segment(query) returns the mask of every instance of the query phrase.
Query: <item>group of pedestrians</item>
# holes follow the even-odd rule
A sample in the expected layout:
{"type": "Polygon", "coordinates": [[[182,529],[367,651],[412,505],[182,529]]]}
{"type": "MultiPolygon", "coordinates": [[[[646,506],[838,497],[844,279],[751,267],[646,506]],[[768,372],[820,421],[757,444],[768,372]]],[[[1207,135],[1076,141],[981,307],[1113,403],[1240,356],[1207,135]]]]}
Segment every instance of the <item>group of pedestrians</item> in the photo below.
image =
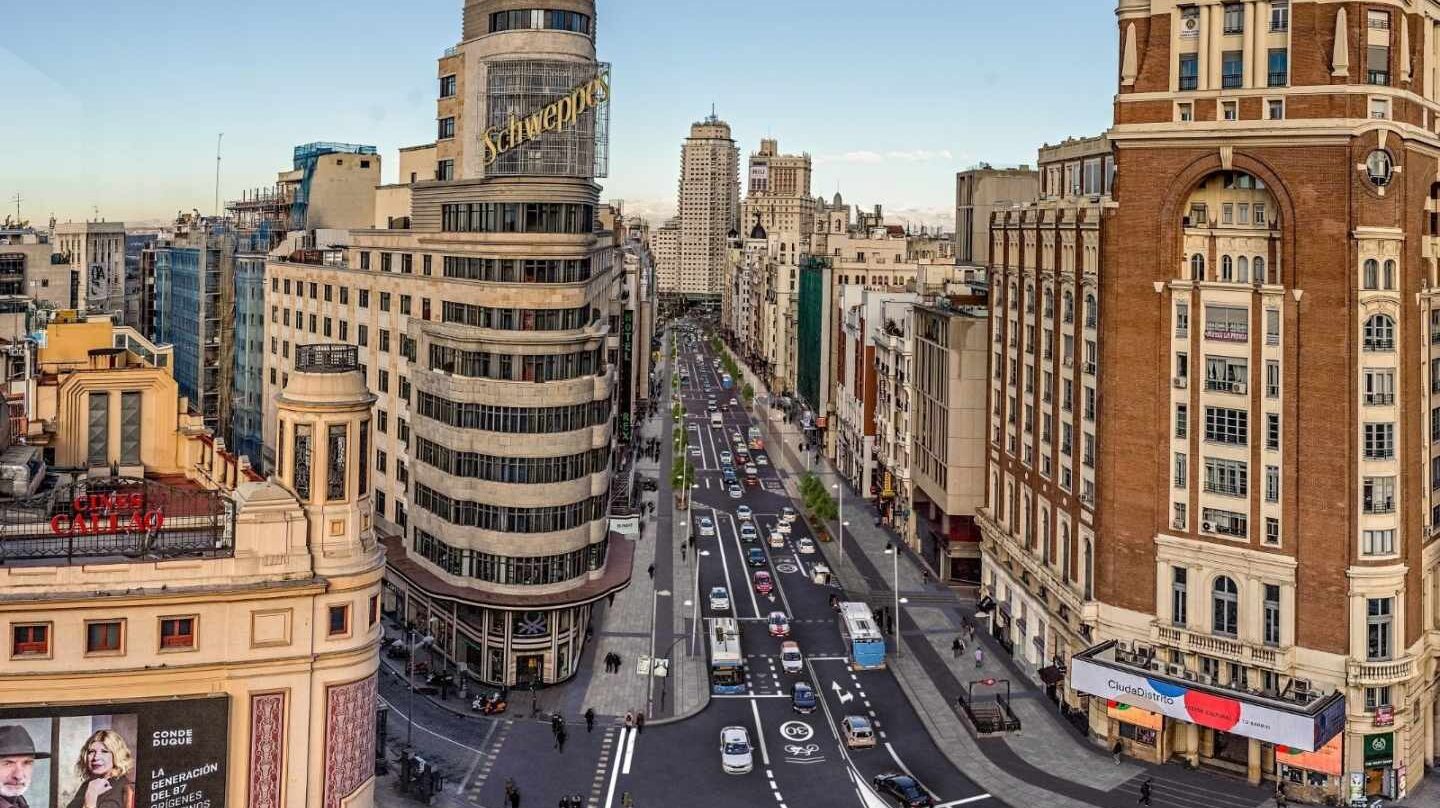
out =
{"type": "MultiPolygon", "coordinates": [[[[956,636],[952,643],[952,658],[958,661],[966,649],[967,643],[974,642],[975,627],[968,618],[962,618],[962,635],[956,636]]],[[[983,649],[977,642],[973,652],[976,668],[983,667],[984,657],[983,649]]]]}
{"type": "Polygon", "coordinates": [[[627,711],[624,717],[624,725],[626,729],[635,728],[637,735],[643,733],[643,729],[645,725],[645,715],[643,711],[627,711]]]}
{"type": "Polygon", "coordinates": [[[622,656],[616,652],[613,651],[606,653],[605,662],[606,673],[618,673],[622,666],[622,656]]]}

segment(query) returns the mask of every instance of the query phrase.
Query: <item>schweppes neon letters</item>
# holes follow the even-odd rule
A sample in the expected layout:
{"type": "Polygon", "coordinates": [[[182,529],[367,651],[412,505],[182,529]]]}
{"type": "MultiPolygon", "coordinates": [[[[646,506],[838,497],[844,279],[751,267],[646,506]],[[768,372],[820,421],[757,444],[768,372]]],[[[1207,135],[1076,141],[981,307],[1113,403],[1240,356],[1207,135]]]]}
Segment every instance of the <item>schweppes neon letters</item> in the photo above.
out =
{"type": "Polygon", "coordinates": [[[503,154],[547,132],[559,131],[578,120],[582,114],[608,101],[611,95],[608,72],[601,72],[594,78],[575,87],[567,95],[524,117],[512,114],[506,125],[491,127],[483,135],[484,161],[487,167],[492,164],[503,154]]]}

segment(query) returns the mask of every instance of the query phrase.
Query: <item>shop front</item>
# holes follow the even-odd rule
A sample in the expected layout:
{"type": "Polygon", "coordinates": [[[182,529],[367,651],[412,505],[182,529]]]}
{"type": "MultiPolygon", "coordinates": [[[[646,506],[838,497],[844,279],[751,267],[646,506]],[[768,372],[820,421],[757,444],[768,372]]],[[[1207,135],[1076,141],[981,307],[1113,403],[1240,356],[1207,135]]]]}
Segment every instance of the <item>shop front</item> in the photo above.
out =
{"type": "Polygon", "coordinates": [[[1367,797],[1375,797],[1396,798],[1401,791],[1400,779],[1404,770],[1396,767],[1395,752],[1395,732],[1383,732],[1362,735],[1363,751],[1362,755],[1363,767],[1363,794],[1367,797]]]}
{"type": "Polygon", "coordinates": [[[1340,791],[1343,754],[1343,733],[1329,740],[1323,747],[1313,752],[1281,745],[1275,747],[1276,767],[1275,775],[1278,782],[1284,783],[1287,796],[1298,802],[1321,802],[1326,796],[1340,791]]]}
{"type": "Polygon", "coordinates": [[[1131,755],[1160,762],[1179,757],[1191,765],[1206,765],[1231,771],[1256,784],[1270,777],[1302,783],[1318,792],[1337,797],[1341,791],[1338,756],[1345,723],[1345,701],[1342,693],[1301,693],[1292,698],[1274,698],[1194,680],[1185,669],[1158,661],[1149,650],[1137,653],[1108,641],[1072,657],[1069,667],[1070,688],[1097,697],[1090,704],[1106,704],[1106,711],[1091,710],[1091,730],[1114,743],[1117,738],[1131,755]]]}

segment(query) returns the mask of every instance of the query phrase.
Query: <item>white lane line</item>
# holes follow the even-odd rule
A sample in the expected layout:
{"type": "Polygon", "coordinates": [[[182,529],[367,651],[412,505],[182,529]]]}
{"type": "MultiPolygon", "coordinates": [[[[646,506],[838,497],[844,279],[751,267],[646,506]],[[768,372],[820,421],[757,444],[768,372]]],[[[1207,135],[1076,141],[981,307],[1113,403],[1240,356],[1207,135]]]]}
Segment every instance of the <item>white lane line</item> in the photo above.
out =
{"type": "Polygon", "coordinates": [[[632,761],[639,732],[637,729],[631,729],[625,749],[623,760],[623,774],[630,775],[632,761]]]}
{"type": "MultiPolygon", "coordinates": [[[[737,558],[743,563],[745,556],[745,552],[739,537],[736,521],[733,515],[727,511],[724,515],[732,533],[732,537],[737,554],[737,558]]],[[[748,574],[745,578],[745,588],[748,593],[752,604],[753,612],[758,618],[762,614],[759,606],[754,587],[750,582],[748,574]]],[[[772,580],[775,586],[779,588],[778,576],[772,576],[772,580]]]]}
{"type": "Polygon", "coordinates": [[[790,698],[790,696],[783,694],[764,694],[753,693],[749,694],[715,694],[710,697],[714,699],[747,699],[770,698],[790,698]]]}
{"type": "Polygon", "coordinates": [[[763,764],[768,767],[770,764],[766,742],[757,703],[752,700],[752,710],[761,751],[763,764]]]}
{"type": "MultiPolygon", "coordinates": [[[[617,754],[611,774],[609,783],[604,803],[605,808],[610,808],[613,804],[615,792],[621,770],[623,759],[622,755],[617,754]]],[[[634,730],[627,728],[622,728],[620,736],[620,746],[622,749],[626,741],[626,735],[634,730]]]]}
{"type": "MultiPolygon", "coordinates": [[[[712,523],[715,527],[715,535],[725,577],[725,581],[730,593],[730,599],[736,616],[738,619],[738,598],[735,593],[734,582],[731,577],[727,556],[719,524],[719,512],[712,507],[710,509],[712,523]]],[[[743,555],[741,561],[743,562],[743,555]]]]}
{"type": "Polygon", "coordinates": [[[948,802],[941,804],[936,808],[953,808],[957,806],[968,804],[991,798],[990,793],[985,793],[980,795],[948,802]]]}
{"type": "MultiPolygon", "coordinates": [[[[482,750],[460,743],[445,735],[435,732],[417,722],[413,724],[414,728],[447,742],[455,746],[480,755],[487,754],[482,750]]],[[[400,719],[403,720],[407,719],[406,714],[402,713],[393,705],[384,699],[380,697],[379,702],[388,707],[390,711],[400,719]]]]}

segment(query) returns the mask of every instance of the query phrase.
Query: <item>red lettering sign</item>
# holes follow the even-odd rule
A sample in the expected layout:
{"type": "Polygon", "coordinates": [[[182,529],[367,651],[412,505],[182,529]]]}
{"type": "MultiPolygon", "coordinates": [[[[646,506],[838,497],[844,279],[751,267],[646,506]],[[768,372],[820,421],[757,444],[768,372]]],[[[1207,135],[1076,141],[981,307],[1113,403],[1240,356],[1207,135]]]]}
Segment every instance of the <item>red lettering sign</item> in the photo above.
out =
{"type": "Polygon", "coordinates": [[[71,503],[73,514],[55,514],[50,521],[51,534],[66,537],[108,535],[157,531],[163,526],[164,514],[159,508],[145,509],[145,497],[141,492],[123,493],[108,492],[77,495],[71,503]]]}

